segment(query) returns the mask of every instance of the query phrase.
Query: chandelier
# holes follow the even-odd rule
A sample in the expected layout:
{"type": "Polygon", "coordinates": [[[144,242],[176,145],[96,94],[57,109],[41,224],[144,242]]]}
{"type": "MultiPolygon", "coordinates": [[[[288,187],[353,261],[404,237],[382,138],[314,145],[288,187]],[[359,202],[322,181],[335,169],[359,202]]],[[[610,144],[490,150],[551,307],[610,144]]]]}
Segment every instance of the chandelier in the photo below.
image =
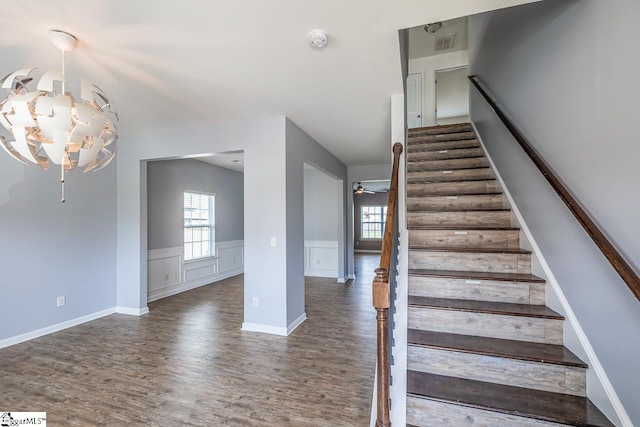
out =
{"type": "Polygon", "coordinates": [[[52,42],[62,52],[62,69],[58,71],[47,71],[40,77],[35,90],[28,89],[27,84],[34,80],[29,76],[35,68],[18,70],[1,80],[1,87],[10,93],[0,104],[0,122],[12,135],[13,141],[0,136],[0,144],[9,155],[25,164],[33,163],[47,170],[50,163],[60,166],[62,195],[61,202],[65,202],[64,187],[65,173],[77,167],[84,168],[84,172],[97,171],[108,165],[116,155],[118,134],[115,123],[118,119],[117,113],[105,93],[96,86],[84,80],[80,79],[80,97],[76,97],[65,90],[65,52],[73,50],[77,43],[77,37],[62,31],[50,30],[52,42]]]}

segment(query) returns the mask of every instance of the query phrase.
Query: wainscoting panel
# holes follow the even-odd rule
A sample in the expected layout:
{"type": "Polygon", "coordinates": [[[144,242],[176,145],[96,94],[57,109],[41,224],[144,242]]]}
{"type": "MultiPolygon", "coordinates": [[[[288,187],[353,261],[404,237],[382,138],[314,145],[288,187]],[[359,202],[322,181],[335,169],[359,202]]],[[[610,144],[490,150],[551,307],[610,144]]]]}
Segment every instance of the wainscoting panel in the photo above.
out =
{"type": "Polygon", "coordinates": [[[338,278],[338,241],[316,241],[306,240],[304,246],[305,264],[305,276],[309,276],[331,278],[338,278]]]}
{"type": "Polygon", "coordinates": [[[181,247],[152,250],[148,250],[148,302],[166,297],[217,281],[243,273],[244,269],[243,240],[216,243],[216,256],[193,261],[183,261],[183,248],[181,247]]]}

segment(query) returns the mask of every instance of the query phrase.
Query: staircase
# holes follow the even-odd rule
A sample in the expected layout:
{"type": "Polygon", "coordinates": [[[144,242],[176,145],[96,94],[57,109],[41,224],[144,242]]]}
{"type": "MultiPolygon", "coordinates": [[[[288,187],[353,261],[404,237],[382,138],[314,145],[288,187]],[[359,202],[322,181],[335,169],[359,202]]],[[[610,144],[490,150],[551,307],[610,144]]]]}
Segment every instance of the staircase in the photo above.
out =
{"type": "Polygon", "coordinates": [[[407,148],[407,224],[409,231],[409,268],[407,424],[415,426],[605,426],[613,425],[586,397],[586,364],[563,346],[563,316],[545,306],[545,281],[531,274],[531,252],[520,248],[520,230],[512,226],[511,216],[492,169],[469,123],[410,130],[407,148]]]}

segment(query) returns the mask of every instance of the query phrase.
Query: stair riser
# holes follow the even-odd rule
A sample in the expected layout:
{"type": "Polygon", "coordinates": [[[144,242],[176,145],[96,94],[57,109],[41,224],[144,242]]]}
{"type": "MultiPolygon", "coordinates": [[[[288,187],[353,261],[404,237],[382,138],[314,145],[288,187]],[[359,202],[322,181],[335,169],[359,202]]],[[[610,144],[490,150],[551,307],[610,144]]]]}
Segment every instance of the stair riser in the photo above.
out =
{"type": "Polygon", "coordinates": [[[442,278],[418,276],[409,276],[409,295],[451,299],[462,299],[480,301],[499,302],[521,304],[545,305],[545,283],[528,283],[501,281],[488,281],[442,278]]]}
{"type": "Polygon", "coordinates": [[[409,250],[409,268],[414,269],[466,271],[506,273],[525,274],[531,274],[530,254],[492,253],[435,252],[427,251],[409,250]]]}
{"type": "Polygon", "coordinates": [[[410,306],[408,313],[408,328],[467,335],[523,341],[562,345],[562,320],[509,315],[469,312],[410,306]]]}
{"type": "Polygon", "coordinates": [[[407,211],[418,210],[453,210],[476,209],[499,209],[503,207],[503,195],[461,195],[459,196],[411,197],[407,198],[407,211]]]}
{"type": "Polygon", "coordinates": [[[514,230],[409,230],[409,245],[413,246],[431,248],[481,248],[504,249],[519,249],[519,230],[514,230]]]}
{"type": "Polygon", "coordinates": [[[513,359],[426,347],[408,346],[408,369],[418,371],[461,378],[552,392],[569,394],[582,397],[586,397],[586,369],[577,367],[546,363],[533,362],[513,359]]]}
{"type": "Polygon", "coordinates": [[[455,404],[407,396],[407,424],[419,426],[460,427],[460,426],[471,427],[493,427],[498,426],[521,427],[560,427],[562,424],[553,423],[491,411],[483,410],[455,404]]]}
{"type": "Polygon", "coordinates": [[[444,173],[443,171],[409,172],[407,175],[407,183],[423,183],[434,182],[453,181],[476,180],[490,180],[495,179],[493,172],[488,168],[482,168],[478,169],[460,169],[449,171],[452,173],[444,173]]]}
{"type": "Polygon", "coordinates": [[[417,132],[413,132],[409,133],[408,138],[410,142],[421,142],[426,143],[448,141],[454,140],[473,139],[476,137],[473,131],[469,131],[467,132],[447,133],[435,135],[426,135],[423,133],[417,132]]]}
{"type": "Polygon", "coordinates": [[[411,152],[407,154],[407,161],[410,162],[418,161],[437,160],[451,159],[483,156],[484,154],[483,149],[479,148],[472,148],[449,150],[428,151],[422,152],[411,152]]]}
{"type": "Polygon", "coordinates": [[[449,182],[445,182],[422,184],[407,184],[407,195],[410,197],[415,197],[425,195],[451,194],[458,195],[471,194],[494,193],[498,191],[498,185],[496,180],[489,180],[487,181],[471,181],[449,182]]]}
{"type": "Polygon", "coordinates": [[[411,142],[410,138],[407,147],[407,152],[409,153],[429,151],[435,151],[451,149],[470,148],[479,147],[478,139],[470,139],[454,141],[423,143],[411,142]]]}
{"type": "Polygon", "coordinates": [[[437,135],[450,133],[469,132],[474,130],[470,123],[455,123],[457,124],[446,125],[442,125],[435,127],[429,126],[431,127],[412,128],[408,130],[409,136],[420,135],[437,135]]]}
{"type": "Polygon", "coordinates": [[[471,228],[475,226],[494,227],[508,227],[510,223],[510,211],[484,211],[413,211],[407,213],[407,224],[409,227],[420,226],[458,226],[471,228]]]}
{"type": "Polygon", "coordinates": [[[407,171],[411,172],[416,171],[450,170],[483,167],[489,166],[489,163],[486,157],[477,157],[475,158],[471,158],[447,160],[421,161],[407,163],[407,171]]]}

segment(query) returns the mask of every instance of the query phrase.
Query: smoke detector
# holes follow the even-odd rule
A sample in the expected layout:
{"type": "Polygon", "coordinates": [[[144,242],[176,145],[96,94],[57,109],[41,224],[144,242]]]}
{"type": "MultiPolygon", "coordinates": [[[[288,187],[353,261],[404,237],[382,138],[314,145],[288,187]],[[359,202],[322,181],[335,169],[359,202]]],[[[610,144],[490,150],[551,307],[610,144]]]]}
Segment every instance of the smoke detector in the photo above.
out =
{"type": "Polygon", "coordinates": [[[321,30],[313,30],[309,32],[308,41],[311,47],[318,48],[324,48],[328,43],[328,37],[325,31],[321,30]]]}
{"type": "Polygon", "coordinates": [[[442,22],[433,22],[435,23],[431,23],[424,26],[424,31],[425,31],[432,34],[436,32],[442,28],[442,22]]]}

